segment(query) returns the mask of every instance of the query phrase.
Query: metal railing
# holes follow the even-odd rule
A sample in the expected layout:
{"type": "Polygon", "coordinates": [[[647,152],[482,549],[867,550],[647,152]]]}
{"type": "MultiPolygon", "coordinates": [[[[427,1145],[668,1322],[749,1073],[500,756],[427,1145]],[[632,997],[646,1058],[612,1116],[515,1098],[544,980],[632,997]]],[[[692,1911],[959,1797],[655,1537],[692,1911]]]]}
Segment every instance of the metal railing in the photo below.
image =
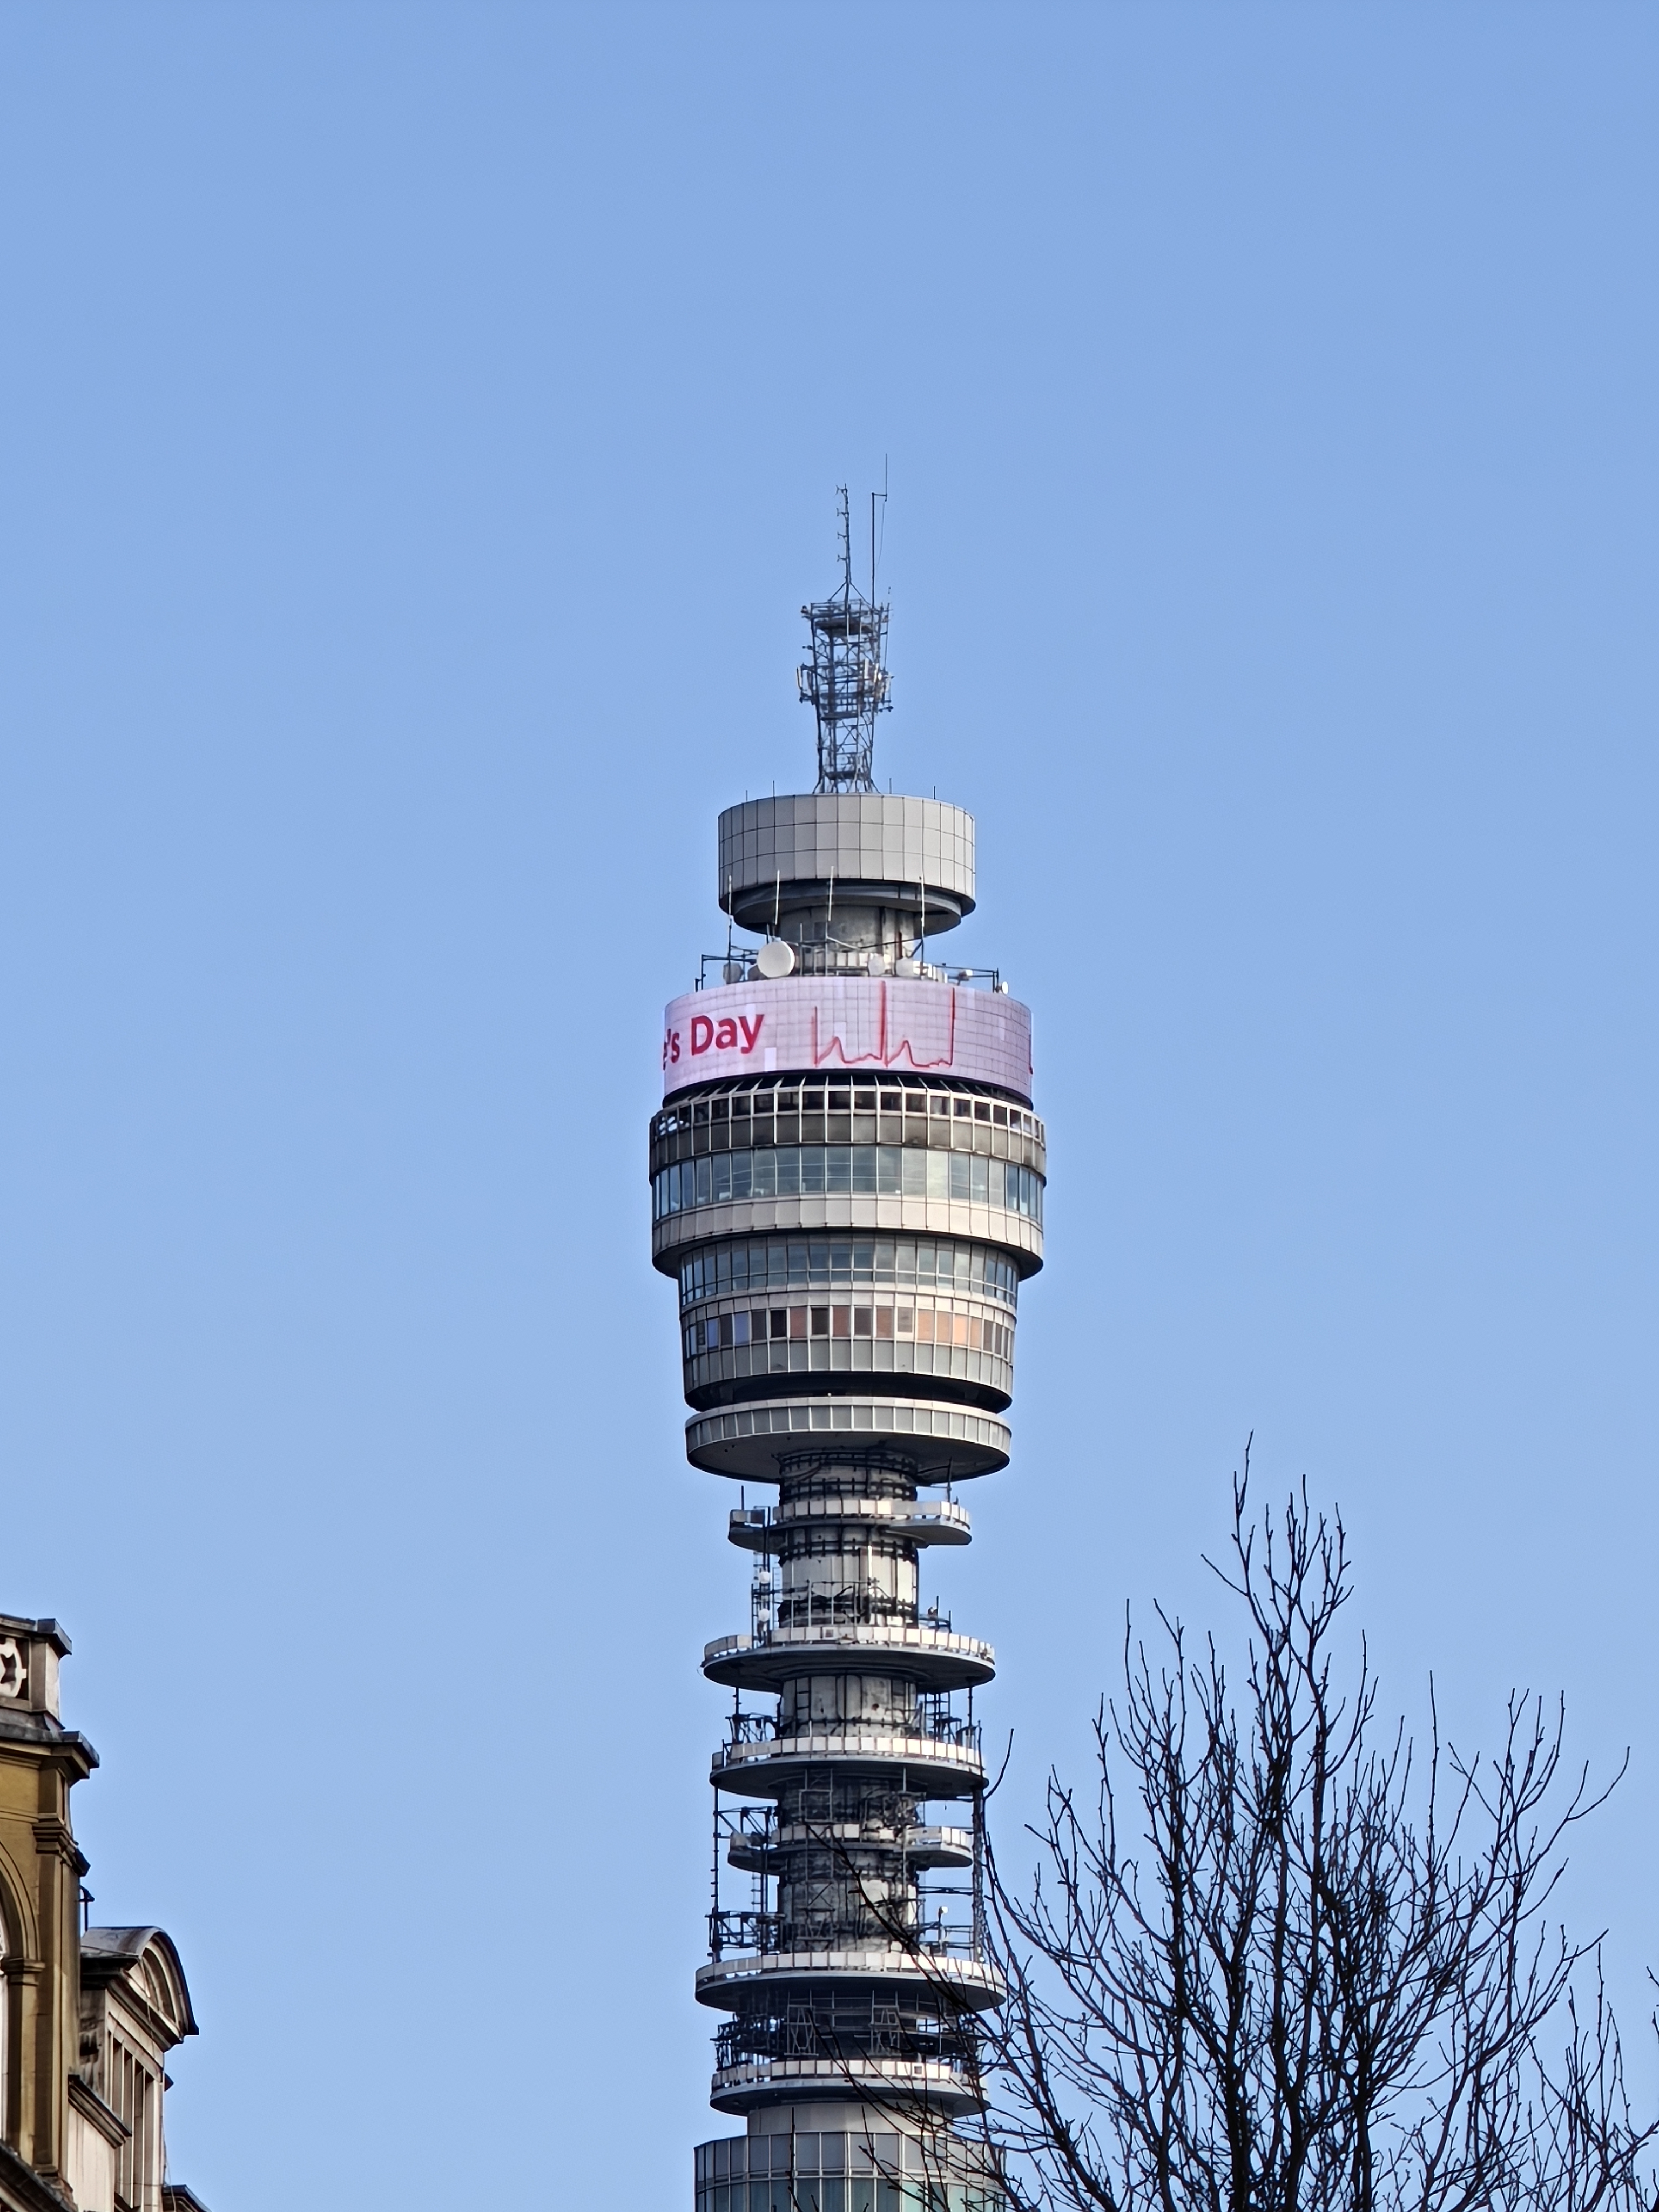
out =
{"type": "Polygon", "coordinates": [[[715,2033],[716,2064],[722,2071],[750,2063],[783,2059],[821,2060],[828,2069],[855,2070],[862,2060],[915,2060],[970,2078],[978,2070],[975,2042],[971,2028],[954,2023],[929,2030],[896,2016],[872,2021],[868,2027],[844,2027],[836,2033],[813,2020],[736,2021],[723,2023],[715,2033]]]}
{"type": "Polygon", "coordinates": [[[758,1580],[751,1589],[751,1631],[757,1641],[779,1632],[852,1626],[922,1628],[944,1633],[951,1632],[951,1617],[934,1606],[923,1609],[915,1601],[899,1599],[875,1583],[826,1592],[810,1589],[776,1589],[758,1580]]]}
{"type": "MultiPolygon", "coordinates": [[[[1008,989],[999,968],[954,966],[907,955],[902,963],[884,955],[884,966],[873,969],[870,967],[871,946],[830,940],[797,944],[791,940],[797,961],[796,974],[801,976],[894,976],[898,980],[922,980],[983,989],[1001,995],[1008,989]]],[[[693,988],[696,991],[758,980],[754,963],[759,947],[734,944],[723,951],[702,952],[693,988]]]]}
{"type": "Polygon", "coordinates": [[[792,1737],[841,1734],[879,1734],[913,1738],[975,1750],[981,1748],[982,1731],[974,1720],[919,1710],[912,1716],[896,1716],[881,1721],[867,1716],[854,1721],[813,1719],[783,1728],[775,1715],[739,1711],[727,1715],[728,1744],[734,1746],[789,1741],[792,1737]]]}
{"type": "Polygon", "coordinates": [[[793,1915],[755,1909],[712,1911],[708,1916],[710,1959],[717,1962],[729,1953],[743,1954],[809,1951],[845,1952],[888,1948],[919,1956],[979,1959],[982,1954],[971,1923],[945,1920],[942,1907],[932,1920],[919,1914],[888,1915],[867,1910],[852,1917],[827,1913],[793,1915]]]}

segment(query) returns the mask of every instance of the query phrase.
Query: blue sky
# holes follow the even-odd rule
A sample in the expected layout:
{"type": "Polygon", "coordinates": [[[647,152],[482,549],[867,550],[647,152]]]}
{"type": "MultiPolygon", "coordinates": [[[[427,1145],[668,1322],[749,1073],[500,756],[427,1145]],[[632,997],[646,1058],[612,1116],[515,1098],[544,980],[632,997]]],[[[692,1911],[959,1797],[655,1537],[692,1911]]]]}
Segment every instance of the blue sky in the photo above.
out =
{"type": "Polygon", "coordinates": [[[1036,1013],[1038,1097],[1052,1131],[1048,1267],[1023,1299],[1015,1466],[975,1496],[976,1544],[941,1570],[957,1624],[996,1640],[1005,1672],[984,1711],[1015,1742],[1003,1820],[1081,1739],[1131,1601],[1212,1612],[1202,1569],[1248,1432],[1264,1480],[1341,1502],[1385,1697],[1420,1717],[1429,1673],[1459,1736],[1486,1740],[1511,1682],[1566,1693],[1575,1743],[1632,1773],[1577,1856],[1571,1910],[1610,1938],[1630,2006],[1658,1948],[1654,1633],[1656,238],[1659,22],[1621,5],[951,5],[757,6],[285,4],[0,12],[0,1456],[6,1491],[0,1607],[58,1614],[76,1640],[64,1694],[106,1761],[78,1800],[100,1917],[163,1922],[180,1942],[204,2032],[174,2068],[173,2168],[216,2207],[685,2203],[709,2050],[690,1990],[707,1892],[706,1754],[719,1722],[695,1656],[744,1606],[721,1486],[682,1462],[672,1291],[648,1267],[644,1153],[661,1006],[712,945],[716,809],[810,777],[811,720],[793,701],[800,602],[833,582],[833,490],[889,478],[894,696],[878,769],[976,812],[982,898],[959,952],[1001,965],[1036,1013]]]}

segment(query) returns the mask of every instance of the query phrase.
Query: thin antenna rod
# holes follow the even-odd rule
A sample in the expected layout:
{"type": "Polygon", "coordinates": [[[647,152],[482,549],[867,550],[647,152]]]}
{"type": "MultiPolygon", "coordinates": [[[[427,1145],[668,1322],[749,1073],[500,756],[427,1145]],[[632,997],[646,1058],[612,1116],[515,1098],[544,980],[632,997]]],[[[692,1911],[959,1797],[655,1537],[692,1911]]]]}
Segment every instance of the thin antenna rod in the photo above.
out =
{"type": "Polygon", "coordinates": [[[888,495],[887,489],[888,468],[887,459],[884,456],[884,483],[880,492],[871,492],[870,546],[870,602],[872,607],[876,605],[876,593],[878,559],[877,520],[876,511],[878,501],[881,502],[884,511],[888,495]]]}

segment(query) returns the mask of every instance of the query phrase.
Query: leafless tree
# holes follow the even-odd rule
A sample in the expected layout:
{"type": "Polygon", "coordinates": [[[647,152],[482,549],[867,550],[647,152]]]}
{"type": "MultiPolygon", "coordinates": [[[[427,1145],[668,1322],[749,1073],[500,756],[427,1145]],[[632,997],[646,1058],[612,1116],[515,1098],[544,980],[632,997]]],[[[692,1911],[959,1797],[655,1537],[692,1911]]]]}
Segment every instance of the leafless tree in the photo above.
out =
{"type": "Polygon", "coordinates": [[[1235,1486],[1231,1555],[1216,1571],[1242,1608],[1249,1654],[1237,1689],[1213,1639],[1199,1645],[1161,1611],[1158,1655],[1126,1637],[1123,1692],[1096,1717],[1097,1771],[1086,1798],[1051,1774],[1030,1880],[990,1872],[991,1942],[1010,1994],[985,2039],[986,2133],[1005,2156],[1014,2203],[1057,2212],[1628,2212],[1659,2205],[1651,2159],[1656,2128],[1633,2118],[1597,1943],[1577,1944],[1549,1917],[1569,1832],[1606,1797],[1564,1762],[1561,1713],[1512,1696],[1497,1755],[1465,1760],[1431,1729],[1426,1755],[1416,1759],[1402,1725],[1382,1724],[1367,1653],[1338,1628],[1352,1586],[1343,1524],[1311,1510],[1304,1488],[1280,1516],[1251,1511],[1247,1463],[1235,1486]]]}

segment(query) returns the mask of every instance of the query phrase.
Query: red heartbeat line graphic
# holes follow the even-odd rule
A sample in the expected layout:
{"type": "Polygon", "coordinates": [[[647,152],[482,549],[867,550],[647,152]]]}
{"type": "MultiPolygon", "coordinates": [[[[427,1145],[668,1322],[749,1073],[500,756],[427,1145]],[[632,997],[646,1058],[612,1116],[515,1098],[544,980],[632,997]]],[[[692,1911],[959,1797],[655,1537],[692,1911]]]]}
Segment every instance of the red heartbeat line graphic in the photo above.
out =
{"type": "Polygon", "coordinates": [[[947,986],[949,1002],[945,1050],[935,1057],[919,1056],[909,1036],[902,1034],[890,1046],[888,985],[880,983],[877,1045],[873,1051],[848,1054],[841,1036],[832,1034],[827,1044],[820,1045],[820,1007],[814,1004],[811,1020],[811,1053],[813,1067],[821,1066],[835,1057],[846,1067],[873,1063],[890,1067],[904,1057],[915,1071],[952,1066],[953,1062],[957,991],[947,986]]]}

